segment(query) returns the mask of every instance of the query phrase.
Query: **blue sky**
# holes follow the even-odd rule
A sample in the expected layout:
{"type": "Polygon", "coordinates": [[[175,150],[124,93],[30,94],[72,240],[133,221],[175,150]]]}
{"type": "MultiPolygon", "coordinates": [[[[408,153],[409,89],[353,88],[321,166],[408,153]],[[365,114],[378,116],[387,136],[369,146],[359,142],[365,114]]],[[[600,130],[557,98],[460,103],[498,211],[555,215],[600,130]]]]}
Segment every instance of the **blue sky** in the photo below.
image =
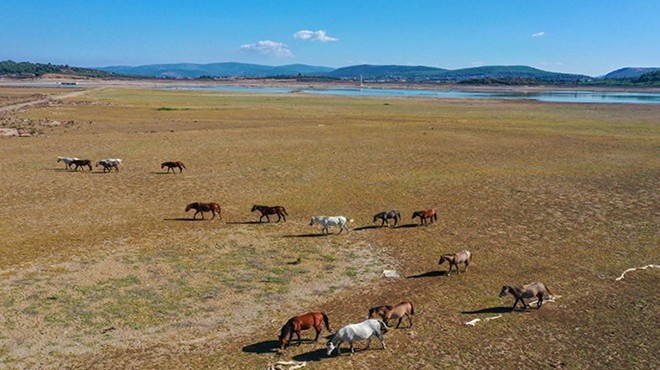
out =
{"type": "Polygon", "coordinates": [[[358,64],[392,64],[425,65],[452,69],[484,65],[529,65],[546,70],[599,75],[624,66],[660,66],[660,0],[491,0],[450,0],[444,1],[386,0],[307,0],[170,1],[80,0],[0,0],[0,60],[25,61],[86,66],[131,65],[186,62],[205,63],[233,61],[273,65],[300,63],[336,67],[358,64]]]}

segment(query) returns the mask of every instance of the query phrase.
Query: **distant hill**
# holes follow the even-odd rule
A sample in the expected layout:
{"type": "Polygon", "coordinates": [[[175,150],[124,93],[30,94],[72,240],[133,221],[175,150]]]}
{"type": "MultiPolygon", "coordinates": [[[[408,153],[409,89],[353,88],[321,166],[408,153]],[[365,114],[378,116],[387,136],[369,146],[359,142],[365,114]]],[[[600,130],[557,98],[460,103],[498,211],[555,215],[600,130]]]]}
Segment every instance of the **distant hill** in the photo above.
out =
{"type": "Polygon", "coordinates": [[[425,79],[442,73],[448,71],[445,69],[423,66],[382,65],[356,65],[340,68],[333,71],[327,74],[332,77],[341,78],[357,79],[361,78],[369,80],[411,80],[425,79]]]}
{"type": "Polygon", "coordinates": [[[66,65],[58,65],[22,62],[16,62],[9,60],[0,62],[0,76],[23,77],[38,77],[47,74],[58,74],[100,78],[105,77],[118,77],[115,73],[108,72],[85,68],[73,67],[66,65]]]}
{"type": "Polygon", "coordinates": [[[328,74],[333,77],[352,79],[359,79],[361,75],[364,80],[401,80],[423,82],[459,82],[469,80],[477,80],[486,78],[525,79],[532,79],[545,82],[573,82],[579,79],[586,79],[591,77],[583,75],[549,72],[526,66],[488,66],[451,70],[422,66],[376,65],[359,65],[336,69],[328,74]]]}
{"type": "Polygon", "coordinates": [[[627,79],[638,78],[644,74],[651,72],[659,71],[660,67],[651,67],[647,68],[633,67],[627,67],[618,69],[600,77],[603,79],[627,79]]]}
{"type": "Polygon", "coordinates": [[[333,68],[326,67],[297,64],[278,66],[272,66],[242,63],[227,62],[225,63],[197,64],[190,63],[145,65],[132,67],[128,66],[118,66],[98,67],[99,70],[134,76],[142,76],[166,78],[198,78],[203,76],[224,77],[263,77],[300,75],[323,75],[333,70],[333,68]]]}

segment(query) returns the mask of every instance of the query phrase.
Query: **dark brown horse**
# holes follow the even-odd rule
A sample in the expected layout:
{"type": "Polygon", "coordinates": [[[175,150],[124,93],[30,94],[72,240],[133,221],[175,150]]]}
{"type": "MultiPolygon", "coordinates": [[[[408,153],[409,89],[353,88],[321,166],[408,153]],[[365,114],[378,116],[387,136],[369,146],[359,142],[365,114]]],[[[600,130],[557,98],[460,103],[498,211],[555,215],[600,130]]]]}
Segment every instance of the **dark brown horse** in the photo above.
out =
{"type": "Polygon", "coordinates": [[[374,215],[373,222],[374,224],[378,219],[382,220],[381,225],[383,227],[386,223],[389,227],[389,219],[393,219],[394,221],[394,226],[396,226],[398,222],[401,218],[400,214],[398,210],[392,210],[388,211],[384,211],[374,215]]]}
{"type": "Polygon", "coordinates": [[[216,212],[220,219],[222,219],[221,214],[221,208],[219,204],[214,202],[206,203],[196,202],[186,205],[185,211],[187,212],[192,209],[196,210],[195,215],[194,213],[193,219],[195,219],[197,214],[200,213],[202,214],[202,219],[204,219],[204,212],[212,212],[213,216],[212,219],[215,219],[216,212]]]}
{"type": "Polygon", "coordinates": [[[302,345],[301,336],[301,331],[313,328],[316,330],[316,335],[313,342],[317,342],[322,328],[322,324],[325,323],[326,329],[330,332],[329,322],[326,314],[322,312],[310,312],[299,316],[295,316],[289,319],[286,324],[282,328],[279,338],[280,344],[280,350],[282,350],[291,342],[294,332],[297,336],[298,340],[298,345],[302,345]]]}
{"type": "Polygon", "coordinates": [[[374,318],[377,314],[388,327],[389,325],[388,323],[389,319],[398,319],[396,327],[397,329],[401,323],[404,316],[408,318],[410,324],[409,328],[412,328],[413,324],[412,316],[414,315],[414,309],[412,303],[408,301],[403,301],[393,306],[388,305],[382,306],[374,307],[369,310],[369,318],[374,318]]]}
{"type": "Polygon", "coordinates": [[[288,215],[285,208],[281,206],[272,206],[274,207],[259,205],[253,205],[251,212],[253,212],[257,210],[261,212],[261,215],[259,221],[261,224],[263,216],[267,218],[267,222],[270,222],[269,215],[274,215],[275,213],[278,217],[278,224],[282,218],[286,223],[286,217],[284,217],[288,215]]]}
{"type": "Polygon", "coordinates": [[[88,159],[83,159],[85,160],[73,160],[70,165],[75,165],[74,171],[77,171],[80,167],[84,172],[84,168],[86,165],[89,169],[89,171],[92,171],[93,167],[92,166],[92,161],[88,159]]]}
{"type": "Polygon", "coordinates": [[[186,168],[183,162],[179,161],[174,161],[176,162],[165,162],[161,163],[161,169],[167,167],[167,172],[168,174],[170,170],[170,168],[174,174],[175,172],[175,168],[179,168],[181,174],[184,168],[186,168]]]}
{"type": "Polygon", "coordinates": [[[432,208],[428,208],[428,209],[420,211],[417,211],[412,214],[412,219],[419,217],[420,219],[420,223],[421,225],[425,225],[427,224],[427,220],[430,220],[430,223],[433,223],[434,220],[437,221],[437,215],[436,210],[432,208]]]}

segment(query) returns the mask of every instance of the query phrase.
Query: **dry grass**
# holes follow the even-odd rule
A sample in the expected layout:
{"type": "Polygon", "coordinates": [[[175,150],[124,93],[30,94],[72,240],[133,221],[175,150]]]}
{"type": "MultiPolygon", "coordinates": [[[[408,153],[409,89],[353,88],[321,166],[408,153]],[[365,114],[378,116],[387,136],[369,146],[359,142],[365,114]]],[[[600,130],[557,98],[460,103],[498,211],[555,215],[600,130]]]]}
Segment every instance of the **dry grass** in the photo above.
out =
{"type": "Polygon", "coordinates": [[[259,368],[280,357],[312,361],[311,368],[376,368],[385,363],[394,368],[523,368],[536,367],[599,368],[659,368],[657,271],[633,272],[620,282],[612,281],[626,268],[658,262],[660,107],[430,99],[326,97],[294,94],[269,95],[111,88],[15,114],[21,119],[75,121],[77,126],[45,128],[47,136],[0,140],[0,198],[5,216],[0,221],[0,276],[3,282],[0,316],[0,360],[13,367],[132,367],[259,368]],[[368,307],[403,299],[416,303],[416,328],[412,331],[397,330],[387,335],[388,350],[359,353],[351,357],[325,358],[322,344],[291,347],[281,356],[271,351],[279,327],[291,315],[318,308],[328,312],[333,328],[365,318],[368,307]],[[308,217],[318,214],[343,214],[356,220],[354,227],[369,226],[374,212],[394,208],[401,210],[408,225],[411,211],[434,205],[441,212],[439,225],[390,229],[364,228],[345,236],[313,237],[308,217]],[[563,298],[528,313],[506,312],[512,301],[496,298],[502,284],[524,284],[539,279],[563,298]],[[54,158],[71,155],[96,160],[106,157],[123,157],[126,169],[118,174],[76,173],[63,170],[54,158]],[[447,277],[436,274],[438,254],[468,248],[475,254],[470,273],[447,277]],[[223,220],[188,222],[182,208],[191,201],[219,201],[223,208],[223,220]],[[252,203],[285,205],[291,216],[286,224],[254,225],[257,215],[248,213],[252,203]],[[183,160],[190,171],[175,175],[160,174],[160,161],[183,160]],[[503,311],[503,318],[467,328],[462,322],[492,315],[503,311]],[[377,273],[392,266],[408,278],[384,280],[377,273]]]}

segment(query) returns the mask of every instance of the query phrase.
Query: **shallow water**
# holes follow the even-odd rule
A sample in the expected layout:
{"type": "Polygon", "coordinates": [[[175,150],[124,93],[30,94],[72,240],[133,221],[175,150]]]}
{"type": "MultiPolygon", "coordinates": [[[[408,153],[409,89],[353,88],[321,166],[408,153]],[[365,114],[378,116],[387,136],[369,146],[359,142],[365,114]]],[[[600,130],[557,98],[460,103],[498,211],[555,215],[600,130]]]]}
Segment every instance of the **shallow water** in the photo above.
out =
{"type": "Polygon", "coordinates": [[[306,89],[275,87],[216,86],[206,85],[190,86],[165,87],[169,89],[207,90],[239,92],[276,93],[285,93],[302,92],[316,94],[352,96],[384,96],[454,98],[471,98],[486,99],[490,98],[501,99],[524,99],[548,102],[591,103],[623,103],[646,104],[660,104],[660,93],[620,92],[569,91],[523,92],[477,92],[422,90],[394,89],[350,88],[306,89]]]}

